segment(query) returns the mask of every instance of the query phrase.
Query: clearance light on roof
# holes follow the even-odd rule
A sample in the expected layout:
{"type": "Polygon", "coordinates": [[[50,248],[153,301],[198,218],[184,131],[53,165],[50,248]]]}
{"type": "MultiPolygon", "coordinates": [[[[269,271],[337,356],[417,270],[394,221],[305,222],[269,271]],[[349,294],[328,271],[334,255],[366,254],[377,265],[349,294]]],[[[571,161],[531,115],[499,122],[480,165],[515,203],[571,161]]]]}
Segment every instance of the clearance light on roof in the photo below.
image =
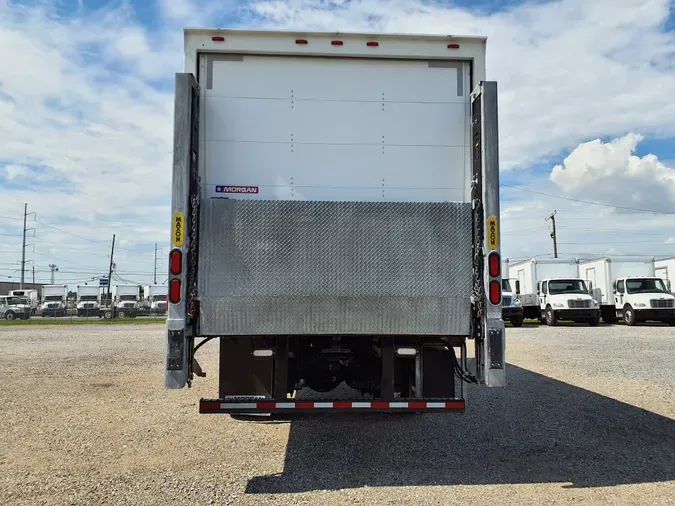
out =
{"type": "Polygon", "coordinates": [[[343,41],[339,40],[333,40],[332,42],[331,40],[331,45],[336,46],[341,46],[343,45],[343,41]]]}
{"type": "Polygon", "coordinates": [[[222,36],[213,36],[212,39],[212,41],[217,42],[224,42],[225,40],[226,39],[222,36]]]}
{"type": "Polygon", "coordinates": [[[369,47],[377,47],[379,46],[379,42],[375,41],[370,41],[365,44],[369,47]]]}
{"type": "Polygon", "coordinates": [[[447,45],[448,49],[459,49],[460,47],[460,45],[456,43],[452,43],[447,45]]]}
{"type": "Polygon", "coordinates": [[[308,41],[305,39],[297,39],[296,38],[295,43],[300,45],[304,45],[308,44],[308,41]]]}

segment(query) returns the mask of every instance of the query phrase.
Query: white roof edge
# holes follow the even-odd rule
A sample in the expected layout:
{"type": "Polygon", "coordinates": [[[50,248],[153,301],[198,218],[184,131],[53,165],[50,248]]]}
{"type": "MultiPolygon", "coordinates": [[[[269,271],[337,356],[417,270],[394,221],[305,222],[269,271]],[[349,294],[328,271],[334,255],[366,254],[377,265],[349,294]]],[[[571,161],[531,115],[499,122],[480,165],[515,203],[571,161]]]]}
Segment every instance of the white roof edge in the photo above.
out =
{"type": "Polygon", "coordinates": [[[372,33],[352,32],[311,31],[295,30],[236,29],[224,28],[202,28],[186,27],[183,29],[184,35],[213,34],[251,35],[260,36],[287,35],[292,34],[298,36],[331,36],[354,37],[370,37],[380,39],[387,39],[391,38],[416,40],[446,40],[476,42],[486,42],[488,37],[480,36],[470,36],[431,34],[372,33]]]}

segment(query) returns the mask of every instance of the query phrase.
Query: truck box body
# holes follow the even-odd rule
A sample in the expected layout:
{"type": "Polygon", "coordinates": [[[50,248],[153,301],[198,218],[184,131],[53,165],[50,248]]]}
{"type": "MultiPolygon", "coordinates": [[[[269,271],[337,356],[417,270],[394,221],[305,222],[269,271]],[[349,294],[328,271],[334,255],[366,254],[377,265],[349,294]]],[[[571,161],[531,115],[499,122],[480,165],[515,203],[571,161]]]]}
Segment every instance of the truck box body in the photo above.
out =
{"type": "MultiPolygon", "coordinates": [[[[487,106],[495,121],[486,143],[491,150],[482,160],[472,147],[481,137],[480,115],[486,113],[470,90],[484,80],[485,39],[345,34],[299,34],[276,32],[185,30],[185,74],[177,76],[172,245],[182,255],[170,258],[167,387],[183,387],[191,342],[184,346],[179,333],[221,337],[221,358],[238,354],[231,336],[270,337],[276,358],[286,345],[301,347],[314,338],[338,354],[383,335],[383,340],[401,336],[420,346],[419,338],[433,336],[462,340],[473,332],[471,296],[476,288],[472,273],[476,240],[473,236],[472,177],[490,167],[475,191],[487,202],[479,230],[484,231],[489,216],[493,226],[490,250],[498,254],[498,169],[496,151],[496,100],[487,106]]],[[[486,303],[483,315],[494,319],[494,352],[503,355],[501,304],[486,303]]],[[[488,385],[503,384],[503,371],[495,361],[494,367],[478,364],[478,373],[488,385]]],[[[239,378],[222,378],[228,367],[221,362],[221,394],[244,395],[230,388],[239,378]]],[[[276,397],[266,379],[261,394],[276,397]]],[[[500,279],[500,272],[479,282],[500,279]]]]}
{"type": "Polygon", "coordinates": [[[654,261],[655,272],[655,276],[661,278],[665,281],[669,281],[671,286],[671,291],[675,291],[675,257],[672,258],[662,259],[654,261]]]}
{"type": "Polygon", "coordinates": [[[510,279],[518,281],[520,286],[520,299],[524,309],[525,318],[540,318],[539,298],[537,294],[537,283],[542,280],[556,277],[565,278],[572,278],[578,276],[578,262],[575,258],[569,259],[539,259],[533,258],[528,260],[508,263],[508,275],[510,279]]]}
{"type": "Polygon", "coordinates": [[[101,294],[101,287],[97,285],[77,285],[77,295],[76,308],[78,316],[98,316],[100,312],[101,294]]]}
{"type": "Polygon", "coordinates": [[[162,314],[166,312],[168,287],[165,285],[147,285],[143,287],[143,296],[144,300],[142,302],[144,308],[154,314],[162,314]]]}
{"type": "Polygon", "coordinates": [[[35,314],[39,304],[39,295],[38,290],[34,289],[19,289],[17,290],[12,290],[8,292],[8,296],[24,297],[28,299],[31,310],[31,314],[35,314]]]}

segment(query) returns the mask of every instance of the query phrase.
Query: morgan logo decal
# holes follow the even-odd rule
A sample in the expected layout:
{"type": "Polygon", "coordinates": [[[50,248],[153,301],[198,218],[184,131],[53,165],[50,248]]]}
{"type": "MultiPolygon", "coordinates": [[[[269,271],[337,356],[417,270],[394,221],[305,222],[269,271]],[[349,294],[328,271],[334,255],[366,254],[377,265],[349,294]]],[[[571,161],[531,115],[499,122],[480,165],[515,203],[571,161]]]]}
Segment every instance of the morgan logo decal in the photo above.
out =
{"type": "Polygon", "coordinates": [[[487,222],[487,240],[488,246],[490,250],[494,250],[498,248],[499,244],[499,239],[498,222],[496,216],[489,216],[487,222]]]}
{"type": "Polygon", "coordinates": [[[216,193],[243,194],[259,194],[259,186],[216,186],[216,193]]]}

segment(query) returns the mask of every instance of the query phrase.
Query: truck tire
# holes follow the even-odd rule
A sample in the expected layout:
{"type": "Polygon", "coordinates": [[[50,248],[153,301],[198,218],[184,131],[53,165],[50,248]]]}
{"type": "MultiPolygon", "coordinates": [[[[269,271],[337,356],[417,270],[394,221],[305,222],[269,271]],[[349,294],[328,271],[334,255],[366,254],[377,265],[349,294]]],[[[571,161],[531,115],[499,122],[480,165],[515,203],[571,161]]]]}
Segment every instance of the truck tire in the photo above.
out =
{"type": "Polygon", "coordinates": [[[104,319],[112,319],[113,315],[113,314],[111,310],[106,310],[103,314],[104,319]]]}
{"type": "Polygon", "coordinates": [[[624,307],[623,314],[623,319],[626,325],[629,326],[635,326],[637,321],[634,310],[631,305],[628,305],[624,307]]]}
{"type": "Polygon", "coordinates": [[[545,320],[547,325],[550,326],[556,326],[557,324],[557,319],[553,310],[550,305],[548,306],[545,311],[545,320]]]}
{"type": "Polygon", "coordinates": [[[123,310],[119,311],[118,310],[117,316],[120,318],[125,318],[127,315],[125,311],[123,310]]]}
{"type": "Polygon", "coordinates": [[[594,317],[593,317],[588,320],[588,325],[592,327],[594,327],[598,326],[600,321],[600,317],[598,316],[594,317]]]}
{"type": "Polygon", "coordinates": [[[8,320],[15,320],[16,318],[16,314],[12,311],[7,311],[5,314],[5,319],[8,320]]]}
{"type": "Polygon", "coordinates": [[[517,316],[511,319],[510,320],[510,321],[513,327],[521,327],[523,323],[524,317],[522,316],[517,316]]]}

